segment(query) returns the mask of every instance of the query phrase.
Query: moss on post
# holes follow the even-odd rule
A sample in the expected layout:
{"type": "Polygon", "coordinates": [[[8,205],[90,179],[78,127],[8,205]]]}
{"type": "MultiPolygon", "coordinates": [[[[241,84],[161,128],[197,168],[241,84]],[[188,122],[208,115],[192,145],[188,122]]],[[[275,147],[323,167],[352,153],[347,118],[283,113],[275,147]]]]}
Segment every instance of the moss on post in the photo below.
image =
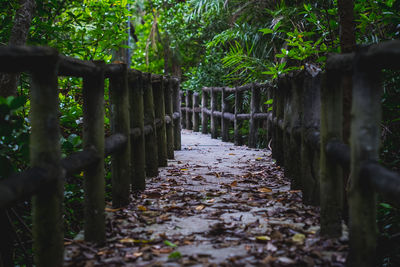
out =
{"type": "Polygon", "coordinates": [[[194,94],[193,92],[193,104],[192,108],[193,112],[193,131],[195,132],[199,132],[199,119],[200,115],[198,111],[197,113],[199,106],[199,95],[196,91],[194,94]]]}
{"type": "Polygon", "coordinates": [[[329,70],[324,77],[321,90],[321,135],[320,180],[320,185],[321,195],[320,199],[321,211],[321,235],[332,237],[339,237],[342,233],[342,217],[343,195],[343,179],[342,168],[335,162],[328,159],[326,149],[328,142],[333,140],[342,141],[343,102],[343,93],[340,84],[341,73],[329,70]]]}
{"type": "Polygon", "coordinates": [[[145,136],[145,147],[146,169],[146,173],[148,177],[154,177],[158,175],[158,152],[157,135],[157,131],[155,123],[154,99],[150,73],[142,73],[143,83],[143,89],[144,93],[143,97],[144,101],[144,125],[152,127],[152,131],[145,136]]]}
{"type": "Polygon", "coordinates": [[[350,140],[351,148],[351,166],[350,187],[348,196],[349,206],[349,231],[350,235],[349,244],[348,266],[360,266],[371,267],[376,266],[376,235],[377,231],[376,216],[376,194],[369,181],[365,180],[361,173],[361,166],[367,161],[377,161],[379,157],[379,151],[381,131],[380,123],[381,121],[381,102],[382,86],[380,80],[381,75],[380,70],[376,69],[375,63],[368,62],[368,57],[364,57],[364,51],[360,51],[356,56],[355,66],[353,74],[353,92],[351,134],[350,140]]]}
{"type": "Polygon", "coordinates": [[[163,167],[168,166],[167,143],[166,129],[165,116],[165,111],[164,88],[164,82],[162,76],[153,74],[151,77],[152,81],[153,97],[155,118],[161,121],[161,125],[156,129],[157,140],[158,162],[158,166],[163,167]]]}
{"type": "Polygon", "coordinates": [[[140,130],[141,134],[138,138],[133,135],[130,136],[131,154],[131,176],[132,190],[137,191],[145,189],[145,180],[146,176],[145,167],[145,147],[144,124],[144,115],[143,92],[143,86],[142,75],[140,71],[130,70],[128,74],[129,95],[130,111],[130,129],[134,129],[136,128],[140,130]]]}
{"type": "Polygon", "coordinates": [[[259,126],[259,121],[256,120],[254,116],[255,114],[260,112],[260,98],[261,100],[260,88],[257,84],[253,84],[251,91],[250,115],[249,128],[248,146],[251,148],[255,148],[257,145],[257,134],[259,126]]]}
{"type": "Polygon", "coordinates": [[[125,206],[129,203],[130,187],[131,182],[130,175],[130,137],[129,102],[127,71],[125,63],[124,65],[123,72],[114,76],[110,77],[110,88],[109,88],[111,108],[111,123],[112,133],[115,134],[120,133],[127,137],[128,142],[126,146],[124,146],[122,150],[112,156],[112,204],[114,208],[117,208],[125,206]]]}
{"type": "Polygon", "coordinates": [[[57,76],[57,64],[58,56],[56,52],[49,58],[41,59],[41,68],[39,68],[32,73],[32,79],[30,97],[31,108],[30,113],[31,132],[30,139],[30,161],[31,167],[39,167],[48,169],[53,180],[44,186],[32,200],[33,246],[34,254],[34,258],[36,266],[63,266],[63,218],[62,220],[63,184],[64,173],[60,164],[61,151],[60,146],[59,115],[59,106],[57,76]]]}
{"type": "Polygon", "coordinates": [[[173,77],[171,83],[172,81],[173,101],[174,122],[174,149],[177,150],[181,150],[181,122],[182,118],[181,105],[180,86],[179,79],[173,77]],[[176,114],[177,116],[174,115],[176,114]]]}
{"type": "Polygon", "coordinates": [[[206,88],[203,88],[202,93],[202,104],[201,102],[202,108],[201,114],[202,128],[202,132],[203,134],[207,134],[208,132],[208,123],[209,117],[207,113],[205,111],[206,108],[208,108],[208,96],[206,91],[204,89],[206,88]]]}
{"type": "Polygon", "coordinates": [[[222,141],[227,142],[229,141],[229,132],[230,120],[224,118],[224,113],[230,112],[229,111],[229,104],[227,99],[228,95],[225,87],[222,88],[221,105],[221,110],[222,114],[221,119],[221,133],[222,141]]]}
{"type": "Polygon", "coordinates": [[[169,116],[171,120],[170,123],[166,124],[166,128],[167,148],[167,153],[168,159],[174,159],[174,127],[175,121],[173,118],[173,88],[172,81],[170,77],[165,77],[164,80],[164,92],[165,110],[165,114],[169,116]]]}
{"type": "Polygon", "coordinates": [[[105,216],[104,212],[105,206],[105,183],[104,160],[104,142],[105,138],[104,129],[104,62],[96,62],[97,68],[96,73],[92,75],[84,77],[83,82],[83,145],[84,149],[94,148],[98,154],[99,160],[88,168],[84,173],[85,201],[85,221],[84,228],[85,240],[87,241],[102,244],[105,240],[105,216]]]}

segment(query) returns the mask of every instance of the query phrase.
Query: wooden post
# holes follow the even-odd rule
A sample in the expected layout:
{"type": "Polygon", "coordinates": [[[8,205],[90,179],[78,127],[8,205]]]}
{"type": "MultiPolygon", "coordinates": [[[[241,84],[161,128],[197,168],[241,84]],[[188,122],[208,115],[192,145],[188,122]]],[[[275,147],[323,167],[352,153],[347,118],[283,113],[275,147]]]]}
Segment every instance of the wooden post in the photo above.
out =
{"type": "Polygon", "coordinates": [[[290,104],[289,131],[289,150],[291,154],[290,167],[290,177],[292,180],[291,189],[295,190],[299,189],[303,190],[303,185],[301,179],[301,113],[301,107],[303,86],[305,74],[303,71],[294,75],[291,80],[291,95],[290,104]]]}
{"type": "Polygon", "coordinates": [[[258,128],[259,123],[254,117],[255,114],[260,112],[260,101],[261,97],[260,92],[260,88],[258,85],[254,84],[252,87],[251,92],[251,102],[250,106],[251,110],[249,125],[249,136],[248,145],[250,148],[254,148],[257,146],[257,142],[258,128]]]}
{"type": "Polygon", "coordinates": [[[194,94],[193,92],[193,104],[192,108],[193,112],[193,131],[195,132],[199,132],[199,119],[200,115],[198,111],[197,113],[199,106],[199,95],[196,91],[194,94]]]}
{"type": "Polygon", "coordinates": [[[130,129],[139,129],[140,135],[136,137],[132,134],[130,135],[131,155],[131,176],[132,190],[136,191],[145,190],[145,180],[146,176],[145,167],[145,146],[144,123],[144,115],[143,92],[143,88],[142,73],[138,71],[134,70],[130,70],[128,76],[129,92],[130,114],[130,129]]]}
{"type": "Polygon", "coordinates": [[[155,118],[153,96],[153,91],[151,81],[151,73],[142,73],[143,83],[143,89],[144,93],[143,97],[144,101],[144,123],[145,127],[150,127],[151,129],[149,133],[145,135],[145,147],[146,169],[146,173],[148,177],[154,177],[158,175],[158,164],[157,133],[155,123],[155,118]]]}
{"type": "Polygon", "coordinates": [[[41,60],[41,68],[37,68],[32,74],[32,79],[30,97],[31,108],[30,113],[31,134],[30,137],[30,161],[31,167],[40,167],[49,170],[52,181],[43,186],[40,192],[32,199],[33,245],[35,262],[36,266],[63,266],[63,221],[62,217],[63,211],[63,183],[64,173],[60,164],[61,153],[60,144],[59,117],[59,107],[57,75],[57,63],[58,57],[57,52],[54,51],[53,55],[41,60]]]}
{"type": "Polygon", "coordinates": [[[182,110],[181,108],[186,107],[186,98],[184,90],[179,92],[180,98],[180,102],[179,100],[180,105],[179,110],[180,108],[181,117],[182,128],[184,129],[188,129],[187,128],[186,121],[187,123],[186,114],[188,112],[182,112],[182,110]]]}
{"type": "Polygon", "coordinates": [[[292,94],[293,89],[292,86],[292,81],[293,77],[288,74],[285,75],[286,83],[278,90],[282,91],[283,101],[283,128],[282,132],[283,142],[283,146],[284,170],[284,175],[290,179],[291,183],[291,190],[294,182],[292,174],[292,167],[293,161],[292,157],[294,156],[290,148],[290,136],[291,128],[290,121],[292,113],[292,108],[291,104],[292,94]]]}
{"type": "Polygon", "coordinates": [[[202,132],[203,134],[207,134],[208,132],[208,122],[209,118],[206,112],[205,111],[206,108],[208,108],[208,96],[206,91],[204,87],[202,90],[202,109],[201,113],[202,127],[202,132]]]}
{"type": "Polygon", "coordinates": [[[167,149],[167,153],[168,159],[174,159],[174,126],[175,122],[173,118],[173,86],[172,81],[170,77],[164,77],[164,90],[165,110],[165,114],[170,117],[170,121],[166,126],[167,149]]]}
{"type": "Polygon", "coordinates": [[[276,117],[275,130],[274,155],[276,159],[278,165],[283,166],[284,166],[284,161],[283,150],[284,152],[283,137],[284,131],[281,129],[280,124],[283,120],[284,114],[284,105],[283,100],[284,98],[283,93],[281,89],[285,87],[286,85],[286,78],[284,77],[279,77],[278,80],[278,86],[275,91],[274,107],[275,119],[276,117]]]}
{"type": "Polygon", "coordinates": [[[102,244],[105,240],[105,216],[104,212],[105,206],[105,187],[104,154],[104,142],[105,138],[104,127],[104,62],[96,62],[97,68],[96,73],[92,75],[83,78],[83,145],[84,149],[89,149],[94,148],[98,154],[99,160],[88,168],[84,173],[84,185],[86,194],[85,199],[85,216],[84,233],[86,241],[102,244]]]}
{"type": "Polygon", "coordinates": [[[237,90],[237,88],[236,87],[235,94],[235,109],[234,114],[235,112],[234,127],[234,144],[240,146],[238,145],[243,145],[243,139],[240,130],[241,129],[243,124],[242,122],[243,121],[238,119],[238,114],[241,114],[243,111],[243,92],[237,90]]]}
{"type": "Polygon", "coordinates": [[[229,132],[230,120],[224,118],[224,113],[230,112],[229,111],[229,104],[227,100],[227,97],[228,95],[225,87],[222,88],[221,105],[221,113],[222,111],[221,118],[221,133],[222,141],[227,142],[229,141],[229,132]]]}
{"type": "Polygon", "coordinates": [[[174,149],[177,150],[181,150],[181,126],[182,128],[181,122],[182,118],[181,105],[181,99],[180,92],[181,94],[179,81],[177,78],[173,78],[172,81],[173,101],[174,121],[174,149]]]}
{"type": "Polygon", "coordinates": [[[111,125],[112,133],[115,134],[120,133],[126,136],[128,141],[126,146],[125,146],[117,153],[112,156],[112,204],[114,208],[117,208],[125,206],[129,204],[130,186],[131,182],[130,177],[130,138],[129,101],[127,71],[126,65],[123,63],[123,72],[114,76],[110,77],[110,86],[109,91],[110,95],[111,119],[111,125]]]}
{"type": "Polygon", "coordinates": [[[217,107],[217,92],[214,87],[210,88],[211,92],[211,138],[216,139],[218,136],[218,123],[217,118],[214,113],[216,111],[217,107]]]}
{"type": "Polygon", "coordinates": [[[158,148],[157,146],[158,156],[158,166],[163,167],[168,166],[167,143],[166,131],[165,114],[165,106],[164,93],[163,76],[153,74],[151,75],[152,83],[154,107],[155,119],[160,120],[161,125],[156,128],[157,140],[158,148]]]}
{"type": "Polygon", "coordinates": [[[360,172],[363,164],[367,161],[377,161],[379,156],[379,151],[381,132],[380,121],[381,123],[381,102],[382,86],[380,80],[380,70],[376,68],[373,62],[368,62],[368,59],[363,57],[365,52],[361,50],[356,56],[353,75],[353,91],[351,136],[350,140],[351,146],[351,166],[350,187],[348,196],[349,204],[349,231],[350,235],[349,244],[348,266],[362,266],[369,267],[376,266],[376,235],[377,231],[376,216],[376,194],[371,184],[362,177],[360,172]]]}
{"type": "Polygon", "coordinates": [[[191,130],[193,129],[192,115],[189,113],[193,112],[192,107],[192,102],[191,104],[192,96],[193,92],[188,90],[186,92],[186,129],[191,130]]]}
{"type": "Polygon", "coordinates": [[[305,76],[301,106],[302,121],[301,138],[301,180],[303,187],[303,202],[306,204],[319,205],[320,191],[319,161],[320,157],[320,151],[315,149],[309,144],[308,139],[309,134],[319,131],[320,127],[321,101],[321,96],[320,92],[321,88],[321,74],[319,73],[314,77],[307,72],[306,71],[305,76]]]}
{"type": "Polygon", "coordinates": [[[330,160],[327,157],[326,147],[329,141],[342,141],[343,102],[343,93],[340,84],[341,73],[328,70],[323,80],[321,91],[321,135],[320,180],[320,188],[321,192],[320,202],[321,210],[320,214],[321,226],[321,235],[332,237],[339,237],[342,233],[342,217],[343,195],[343,178],[342,169],[337,163],[330,160]]]}

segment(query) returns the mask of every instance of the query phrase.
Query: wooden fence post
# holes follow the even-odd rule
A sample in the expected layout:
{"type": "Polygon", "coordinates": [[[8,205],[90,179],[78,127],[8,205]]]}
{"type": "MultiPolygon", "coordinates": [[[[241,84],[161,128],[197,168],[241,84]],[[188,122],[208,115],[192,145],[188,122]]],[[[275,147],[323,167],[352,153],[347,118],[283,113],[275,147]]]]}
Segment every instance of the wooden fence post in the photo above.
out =
{"type": "Polygon", "coordinates": [[[94,148],[98,154],[99,160],[87,169],[84,173],[85,189],[86,193],[85,202],[85,221],[84,232],[86,241],[97,243],[103,243],[105,240],[105,216],[104,212],[105,206],[105,195],[104,144],[105,137],[104,128],[104,62],[96,62],[97,68],[96,73],[83,78],[83,145],[84,149],[94,148]]]}
{"type": "Polygon", "coordinates": [[[180,105],[179,110],[180,108],[181,116],[181,121],[182,127],[183,129],[187,129],[187,123],[186,125],[187,120],[186,116],[187,112],[186,111],[182,112],[181,108],[186,108],[186,98],[184,90],[179,92],[180,98],[180,102],[179,100],[180,105]]]}
{"type": "Polygon", "coordinates": [[[175,122],[173,118],[173,94],[172,81],[170,77],[164,77],[164,93],[165,107],[165,111],[166,115],[170,118],[170,120],[166,125],[167,150],[167,153],[168,159],[174,159],[174,126],[175,122]]]}
{"type": "Polygon", "coordinates": [[[152,82],[151,80],[153,92],[154,109],[156,124],[156,130],[157,140],[158,148],[157,146],[158,156],[158,166],[163,167],[168,166],[167,143],[166,131],[165,114],[165,108],[164,91],[163,76],[153,74],[151,76],[152,82]]]}
{"type": "Polygon", "coordinates": [[[213,86],[211,89],[210,87],[211,93],[211,138],[216,139],[218,136],[218,123],[217,118],[214,113],[216,111],[217,107],[217,92],[213,86]]]}
{"type": "Polygon", "coordinates": [[[202,101],[201,105],[202,105],[201,117],[202,123],[202,134],[207,134],[208,132],[208,121],[209,119],[207,114],[205,111],[206,108],[208,108],[208,96],[206,90],[205,92],[205,88],[202,88],[202,101]]]}
{"type": "Polygon", "coordinates": [[[197,112],[199,108],[199,94],[196,92],[194,92],[193,95],[193,104],[192,108],[193,112],[193,131],[195,132],[199,132],[199,119],[200,115],[199,112],[197,112]]]}
{"type": "Polygon", "coordinates": [[[284,175],[290,179],[291,183],[291,190],[293,185],[294,179],[293,181],[291,166],[292,168],[292,157],[294,156],[290,148],[290,120],[292,112],[291,102],[293,91],[291,79],[294,78],[289,74],[282,76],[286,81],[282,87],[278,90],[282,91],[283,103],[283,128],[282,132],[283,144],[283,148],[284,175]]]}
{"type": "Polygon", "coordinates": [[[222,141],[227,142],[229,141],[229,131],[230,121],[229,119],[225,119],[224,116],[225,113],[229,112],[229,104],[226,98],[227,98],[228,95],[225,87],[222,88],[221,105],[221,133],[222,141]]]}
{"type": "Polygon", "coordinates": [[[130,136],[131,154],[131,176],[132,190],[136,191],[145,190],[145,180],[146,176],[145,167],[145,145],[144,122],[144,114],[143,91],[143,84],[142,75],[140,71],[130,70],[128,76],[129,92],[130,114],[130,126],[131,132],[134,128],[139,130],[139,134],[135,135],[132,131],[130,136]]]}
{"type": "Polygon", "coordinates": [[[275,91],[274,107],[274,111],[276,120],[275,125],[275,133],[274,152],[274,156],[276,159],[278,165],[284,166],[284,157],[283,153],[284,149],[283,140],[283,136],[284,132],[281,127],[281,124],[283,124],[284,110],[284,96],[282,90],[286,85],[286,81],[285,77],[279,77],[278,80],[278,86],[275,91]]]}
{"type": "Polygon", "coordinates": [[[186,129],[191,130],[193,129],[192,115],[189,113],[193,112],[192,107],[192,96],[193,92],[188,90],[186,92],[186,129]]]}
{"type": "Polygon", "coordinates": [[[127,145],[123,147],[120,151],[112,156],[112,204],[114,208],[117,208],[125,206],[129,204],[130,186],[131,183],[130,178],[130,132],[129,109],[128,78],[127,80],[127,68],[125,64],[122,64],[123,69],[121,73],[110,77],[109,82],[110,86],[109,90],[111,106],[111,123],[112,133],[115,134],[120,133],[127,137],[127,145]]]}
{"type": "Polygon", "coordinates": [[[255,119],[254,115],[260,112],[260,103],[261,97],[260,92],[260,88],[257,84],[253,84],[251,91],[251,103],[250,105],[251,111],[249,123],[249,132],[248,147],[253,148],[257,147],[257,140],[259,121],[255,119]]]}
{"type": "Polygon", "coordinates": [[[177,78],[173,78],[172,81],[173,98],[174,124],[174,149],[177,150],[181,150],[181,127],[182,127],[181,123],[182,119],[181,104],[181,99],[180,92],[181,94],[179,81],[177,78]]]}
{"type": "Polygon", "coordinates": [[[353,93],[351,135],[350,141],[351,145],[351,166],[350,187],[348,196],[349,204],[349,234],[350,232],[349,247],[348,266],[362,266],[369,267],[376,266],[376,235],[377,231],[376,216],[376,194],[372,186],[361,174],[361,169],[364,162],[371,161],[377,161],[379,157],[379,151],[381,132],[380,121],[381,123],[381,102],[382,86],[380,81],[381,75],[374,62],[369,62],[367,57],[363,58],[365,51],[361,51],[356,54],[353,76],[353,93]]]}
{"type": "Polygon", "coordinates": [[[142,73],[143,81],[143,88],[144,92],[143,96],[144,100],[144,120],[145,130],[144,128],[145,136],[145,147],[146,169],[146,175],[149,177],[154,177],[158,175],[158,163],[157,134],[157,130],[155,124],[155,117],[153,97],[153,92],[150,73],[142,73]]]}
{"type": "MultiPolygon", "coordinates": [[[[302,72],[293,74],[295,75],[291,79],[291,93],[290,106],[291,106],[289,118],[289,148],[286,150],[289,150],[291,154],[290,156],[291,160],[288,163],[290,167],[290,177],[292,180],[291,189],[303,189],[303,185],[301,179],[301,113],[301,105],[303,90],[303,86],[305,74],[303,70],[302,72]]],[[[285,168],[286,171],[286,165],[285,168]]]]}
{"type": "Polygon", "coordinates": [[[320,202],[321,210],[320,214],[321,226],[321,235],[332,237],[339,237],[342,233],[342,217],[343,195],[343,178],[342,169],[340,165],[333,161],[328,159],[326,147],[329,141],[342,141],[343,109],[343,93],[340,84],[341,75],[339,71],[327,70],[325,77],[323,77],[323,82],[321,90],[321,146],[320,169],[320,187],[321,193],[320,202]]]}
{"type": "Polygon", "coordinates": [[[243,121],[238,119],[238,114],[241,114],[243,111],[243,93],[242,91],[238,91],[238,88],[235,88],[235,108],[234,112],[235,116],[234,123],[234,144],[240,146],[238,145],[243,145],[243,139],[240,130],[241,129],[243,124],[242,122],[243,121]]]}
{"type": "Polygon", "coordinates": [[[53,179],[40,190],[37,195],[32,198],[33,230],[33,245],[35,261],[36,266],[63,266],[63,221],[62,217],[63,195],[63,179],[65,174],[62,170],[60,163],[61,153],[60,145],[58,83],[57,82],[58,55],[55,51],[49,58],[41,59],[41,67],[32,72],[32,79],[30,97],[31,108],[30,113],[31,134],[30,137],[30,161],[31,167],[40,167],[49,170],[49,174],[53,179]]]}
{"type": "Polygon", "coordinates": [[[308,136],[320,130],[321,99],[320,89],[321,91],[321,73],[318,73],[315,77],[306,72],[304,83],[303,94],[301,102],[302,105],[301,110],[302,117],[301,142],[301,180],[303,187],[303,202],[306,204],[319,205],[320,191],[319,161],[320,159],[320,149],[316,150],[314,148],[308,141],[308,136]]]}

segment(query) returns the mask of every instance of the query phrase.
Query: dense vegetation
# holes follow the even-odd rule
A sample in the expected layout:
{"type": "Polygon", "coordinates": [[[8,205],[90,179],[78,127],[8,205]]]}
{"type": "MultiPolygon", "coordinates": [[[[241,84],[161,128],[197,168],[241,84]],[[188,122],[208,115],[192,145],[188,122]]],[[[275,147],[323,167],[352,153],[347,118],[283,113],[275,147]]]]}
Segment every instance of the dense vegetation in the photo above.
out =
{"type": "MultiPolygon", "coordinates": [[[[118,54],[121,49],[129,49],[131,53],[131,66],[139,70],[181,76],[183,89],[198,91],[204,86],[241,85],[250,82],[262,82],[275,79],[281,74],[298,69],[302,69],[305,63],[312,63],[323,69],[327,53],[340,51],[340,41],[337,0],[310,1],[302,0],[254,0],[250,1],[232,0],[118,0],[95,0],[74,1],[36,0],[36,9],[29,31],[27,43],[31,45],[46,45],[54,47],[64,54],[88,60],[102,60],[109,62],[119,59],[118,54]]],[[[13,172],[23,170],[29,161],[29,117],[29,77],[23,73],[18,84],[17,96],[0,97],[0,179],[6,178],[13,172]]],[[[392,39],[398,39],[400,35],[400,2],[395,0],[379,0],[373,1],[355,0],[356,41],[359,46],[392,39]]],[[[400,81],[396,72],[385,72],[383,103],[384,113],[382,124],[382,162],[399,171],[400,157],[400,81]]],[[[81,141],[79,136],[82,113],[81,104],[81,79],[64,78],[59,80],[60,92],[63,154],[81,149],[81,141]]],[[[379,219],[381,230],[381,261],[383,266],[394,266],[399,257],[400,211],[388,203],[381,202],[379,212],[379,219]]],[[[67,237],[72,237],[80,230],[81,206],[82,199],[81,176],[68,177],[65,193],[67,237]]],[[[17,233],[21,238],[20,261],[29,262],[29,232],[23,224],[29,225],[29,203],[25,203],[9,214],[16,224],[17,233]]],[[[0,44],[8,44],[20,1],[10,1],[0,0],[0,44]]]]}

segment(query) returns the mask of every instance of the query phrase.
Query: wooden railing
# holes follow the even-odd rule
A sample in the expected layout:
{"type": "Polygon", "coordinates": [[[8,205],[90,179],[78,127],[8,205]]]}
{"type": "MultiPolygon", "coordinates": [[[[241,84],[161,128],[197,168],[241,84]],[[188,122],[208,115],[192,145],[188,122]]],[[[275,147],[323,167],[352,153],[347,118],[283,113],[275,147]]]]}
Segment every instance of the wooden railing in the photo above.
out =
{"type": "MultiPolygon", "coordinates": [[[[30,169],[0,182],[0,232],[2,237],[8,236],[5,216],[7,208],[33,195],[33,220],[34,254],[36,266],[62,266],[63,258],[63,230],[62,210],[64,177],[84,171],[85,206],[84,233],[86,241],[101,243],[105,242],[105,188],[104,157],[112,154],[112,205],[116,208],[128,205],[130,190],[144,190],[146,176],[154,176],[158,174],[158,166],[167,166],[167,158],[174,158],[174,149],[179,150],[181,146],[180,140],[179,79],[146,73],[135,70],[128,70],[125,64],[106,64],[102,62],[83,61],[62,56],[54,49],[39,47],[0,47],[0,71],[10,73],[29,72],[31,76],[30,103],[31,107],[30,114],[31,133],[30,138],[30,169]],[[57,82],[57,76],[83,77],[83,150],[61,159],[59,120],[59,92],[57,82]],[[104,82],[108,77],[109,81],[111,123],[112,135],[105,139],[104,124],[104,82]]],[[[12,246],[12,240],[1,239],[2,247],[12,246]]],[[[7,261],[5,251],[1,251],[0,260],[7,261]]]]}
{"type": "Polygon", "coordinates": [[[230,122],[234,121],[234,142],[241,145],[241,137],[238,131],[241,120],[250,120],[249,128],[248,147],[256,147],[257,141],[258,121],[265,120],[264,127],[268,141],[271,137],[272,155],[284,169],[285,175],[291,179],[291,189],[301,189],[305,204],[321,205],[321,235],[332,237],[341,237],[344,203],[344,173],[350,173],[350,187],[348,192],[350,248],[346,266],[376,266],[376,193],[381,194],[384,199],[400,205],[400,175],[386,169],[377,163],[379,155],[382,87],[380,80],[382,69],[400,69],[400,41],[390,41],[360,49],[356,53],[330,56],[327,61],[325,73],[311,65],[306,65],[305,70],[280,76],[276,84],[251,84],[236,88],[216,87],[202,89],[202,106],[199,108],[198,93],[181,92],[183,106],[182,111],[184,128],[199,131],[199,116],[201,112],[202,134],[207,132],[210,117],[211,138],[217,138],[220,132],[223,141],[228,141],[230,122]],[[343,91],[342,86],[348,76],[352,77],[353,85],[352,115],[350,145],[343,143],[343,91]],[[260,93],[262,88],[267,95],[266,99],[273,98],[272,111],[268,113],[261,113],[260,93]],[[251,91],[250,114],[242,114],[242,95],[243,91],[251,91]],[[234,94],[234,112],[230,107],[228,94],[234,94]],[[217,110],[219,96],[221,100],[221,109],[217,110]],[[207,103],[211,95],[211,106],[207,103]]]}

